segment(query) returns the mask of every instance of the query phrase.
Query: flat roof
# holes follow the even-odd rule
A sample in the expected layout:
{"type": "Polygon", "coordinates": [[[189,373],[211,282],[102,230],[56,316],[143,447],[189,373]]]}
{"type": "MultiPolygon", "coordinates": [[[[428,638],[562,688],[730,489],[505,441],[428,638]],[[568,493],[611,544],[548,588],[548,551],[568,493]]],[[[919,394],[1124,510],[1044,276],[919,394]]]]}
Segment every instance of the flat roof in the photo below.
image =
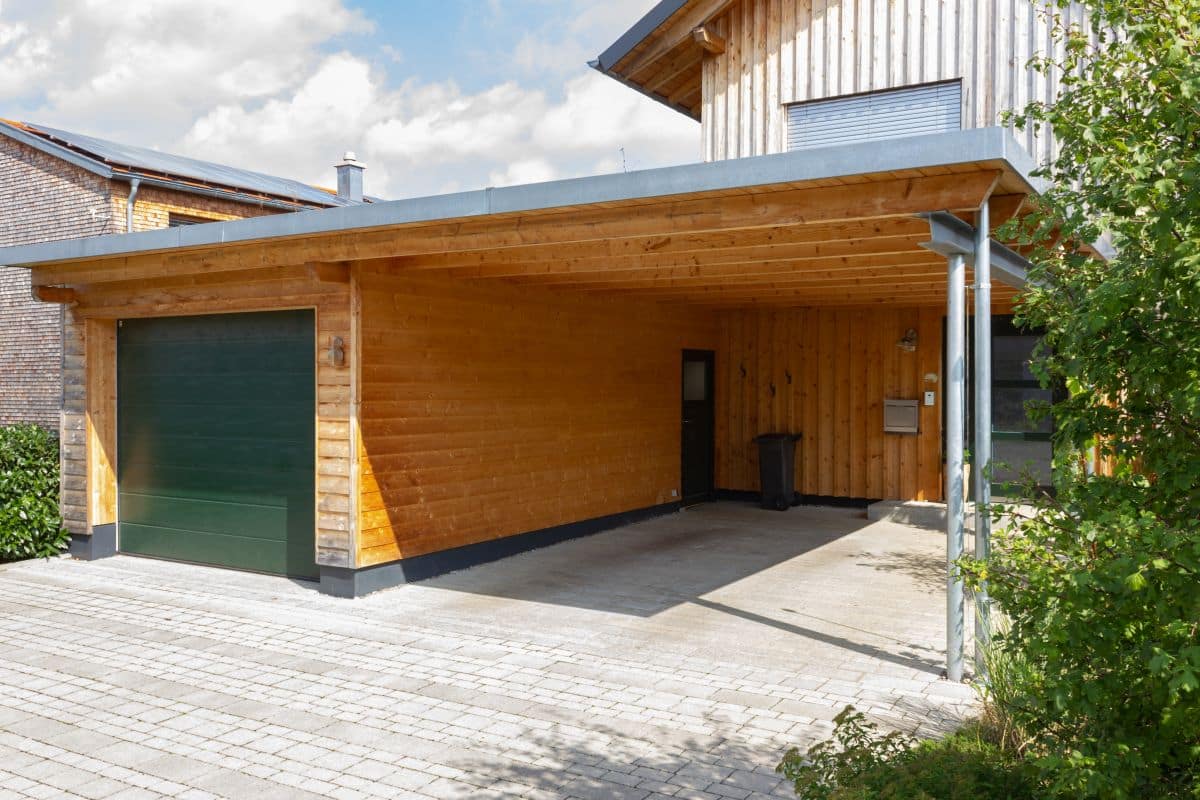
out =
{"type": "Polygon", "coordinates": [[[416,223],[654,199],[682,195],[745,189],[982,162],[1003,163],[1028,191],[1039,192],[1045,184],[1032,175],[1036,165],[1008,129],[995,127],[810,149],[802,151],[474,191],[132,233],[0,248],[0,264],[29,267],[60,262],[70,262],[334,233],[371,230],[416,223]]]}

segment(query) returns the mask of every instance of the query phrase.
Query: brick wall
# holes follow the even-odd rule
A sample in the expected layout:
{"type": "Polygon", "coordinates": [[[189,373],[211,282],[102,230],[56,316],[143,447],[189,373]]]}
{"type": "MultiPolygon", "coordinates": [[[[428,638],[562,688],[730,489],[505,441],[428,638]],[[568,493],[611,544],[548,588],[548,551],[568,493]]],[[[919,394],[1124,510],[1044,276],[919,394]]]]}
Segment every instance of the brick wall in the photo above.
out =
{"type": "MultiPolygon", "coordinates": [[[[152,186],[141,186],[135,201],[133,231],[150,230],[167,227],[172,213],[218,221],[280,213],[277,209],[213,198],[152,186]]],[[[129,186],[124,183],[114,183],[112,189],[112,213],[124,231],[129,186]]]]}
{"type": "MultiPolygon", "coordinates": [[[[70,239],[115,232],[108,182],[80,168],[4,137],[0,137],[0,246],[17,245],[57,239],[70,239]]],[[[61,306],[35,302],[30,295],[29,271],[21,268],[0,267],[0,425],[31,422],[57,428],[61,401],[61,306]]]]}
{"type": "MultiPolygon", "coordinates": [[[[106,179],[9,138],[0,135],[0,247],[125,232],[128,183],[106,179]]],[[[62,400],[62,307],[36,302],[31,298],[29,272],[22,268],[0,267],[0,425],[31,422],[57,428],[62,400]]],[[[134,231],[167,227],[171,212],[218,221],[274,213],[278,210],[155,187],[142,186],[135,205],[134,231]]]]}

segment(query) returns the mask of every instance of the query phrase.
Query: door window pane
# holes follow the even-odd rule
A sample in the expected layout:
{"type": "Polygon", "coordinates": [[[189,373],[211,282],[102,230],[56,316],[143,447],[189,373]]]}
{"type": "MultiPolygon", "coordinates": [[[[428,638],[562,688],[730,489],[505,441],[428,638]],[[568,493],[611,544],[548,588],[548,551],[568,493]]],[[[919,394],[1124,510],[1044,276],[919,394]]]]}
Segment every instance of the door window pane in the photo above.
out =
{"type": "Polygon", "coordinates": [[[703,361],[685,361],[683,367],[683,401],[688,402],[701,402],[706,400],[708,384],[707,375],[707,364],[703,361]]]}
{"type": "Polygon", "coordinates": [[[993,338],[993,376],[995,380],[1005,381],[1036,380],[1029,366],[1029,362],[1039,337],[1024,335],[1017,336],[997,336],[993,338]]]}
{"type": "Polygon", "coordinates": [[[993,440],[993,465],[991,473],[991,482],[995,487],[1006,483],[1023,484],[1030,473],[1036,479],[1039,486],[1051,486],[1052,444],[1046,441],[1012,440],[993,440]]]}
{"type": "Polygon", "coordinates": [[[993,430],[1008,432],[1052,433],[1052,418],[1047,416],[1035,424],[1029,417],[1026,404],[1032,402],[1043,404],[1050,404],[1052,397],[1051,392],[1040,388],[997,388],[993,389],[993,430]]]}

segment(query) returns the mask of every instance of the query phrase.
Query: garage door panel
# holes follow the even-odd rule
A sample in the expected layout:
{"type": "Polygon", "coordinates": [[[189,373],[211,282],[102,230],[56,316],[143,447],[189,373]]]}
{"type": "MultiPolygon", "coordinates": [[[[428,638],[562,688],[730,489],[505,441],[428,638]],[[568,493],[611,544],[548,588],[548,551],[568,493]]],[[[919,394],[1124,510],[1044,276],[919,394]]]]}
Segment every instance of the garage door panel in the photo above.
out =
{"type": "Polygon", "coordinates": [[[182,561],[263,572],[278,572],[277,565],[287,557],[285,552],[286,543],[274,542],[253,537],[244,537],[206,533],[199,535],[196,531],[122,522],[122,549],[131,552],[182,561]]]}
{"type": "Polygon", "coordinates": [[[131,402],[123,405],[126,410],[138,415],[142,429],[165,435],[184,437],[195,436],[240,438],[257,437],[264,432],[273,437],[288,438],[301,441],[311,437],[311,425],[298,426],[296,416],[308,408],[307,404],[292,402],[274,404],[274,408],[280,413],[265,419],[255,412],[258,403],[234,405],[219,404],[173,403],[168,406],[158,403],[131,402]]]}
{"type": "Polygon", "coordinates": [[[281,480],[288,485],[299,485],[311,475],[311,469],[290,469],[285,476],[227,469],[211,469],[183,464],[166,465],[160,464],[143,464],[126,467],[127,483],[136,483],[141,493],[152,495],[173,496],[188,499],[206,499],[222,502],[270,505],[279,497],[281,480]]]}
{"type": "Polygon", "coordinates": [[[270,348],[263,342],[255,342],[236,352],[227,352],[222,355],[223,363],[215,363],[203,353],[200,346],[175,347],[168,343],[156,343],[149,347],[127,348],[127,355],[136,360],[137,364],[131,364],[131,374],[181,378],[192,376],[240,376],[248,380],[260,375],[261,360],[265,355],[277,360],[278,371],[285,372],[304,373],[307,365],[290,354],[276,354],[272,349],[287,345],[286,341],[273,341],[270,348]]]}
{"type": "Polygon", "coordinates": [[[123,321],[118,332],[118,447],[120,546],[126,552],[309,577],[314,576],[315,349],[313,312],[309,311],[123,321]]]}
{"type": "Polygon", "coordinates": [[[313,448],[312,442],[307,440],[267,442],[263,439],[255,440],[225,438],[207,439],[200,435],[176,436],[150,431],[138,439],[119,443],[119,451],[128,455],[126,465],[132,468],[139,464],[184,466],[198,462],[219,467],[222,463],[248,465],[245,470],[271,473],[282,469],[311,468],[310,454],[313,448]]]}
{"type": "Polygon", "coordinates": [[[270,375],[255,375],[218,373],[169,376],[144,374],[128,376],[140,386],[139,405],[152,406],[167,403],[225,408],[231,411],[255,412],[264,401],[293,409],[301,407],[289,390],[304,377],[304,373],[284,373],[272,369],[270,375]],[[209,395],[205,389],[216,381],[225,385],[225,393],[221,395],[209,395]],[[280,385],[279,380],[288,378],[293,380],[286,385],[280,385]]]}
{"type": "Polygon", "coordinates": [[[291,498],[285,496],[258,496],[266,502],[252,502],[125,493],[120,499],[130,520],[138,520],[139,524],[172,528],[185,523],[188,530],[200,533],[210,533],[257,538],[268,541],[286,542],[288,505],[291,498]]]}

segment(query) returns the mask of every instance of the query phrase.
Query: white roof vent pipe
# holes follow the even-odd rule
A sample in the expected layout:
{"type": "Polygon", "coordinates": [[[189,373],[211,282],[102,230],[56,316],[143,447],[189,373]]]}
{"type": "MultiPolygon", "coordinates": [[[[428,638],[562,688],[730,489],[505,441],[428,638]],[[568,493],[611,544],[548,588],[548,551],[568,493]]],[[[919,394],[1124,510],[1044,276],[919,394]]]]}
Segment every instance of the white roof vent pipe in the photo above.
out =
{"type": "Polygon", "coordinates": [[[341,163],[336,165],[337,179],[337,193],[339,197],[357,203],[363,203],[363,174],[365,166],[357,160],[355,152],[347,151],[344,155],[341,163]]]}

